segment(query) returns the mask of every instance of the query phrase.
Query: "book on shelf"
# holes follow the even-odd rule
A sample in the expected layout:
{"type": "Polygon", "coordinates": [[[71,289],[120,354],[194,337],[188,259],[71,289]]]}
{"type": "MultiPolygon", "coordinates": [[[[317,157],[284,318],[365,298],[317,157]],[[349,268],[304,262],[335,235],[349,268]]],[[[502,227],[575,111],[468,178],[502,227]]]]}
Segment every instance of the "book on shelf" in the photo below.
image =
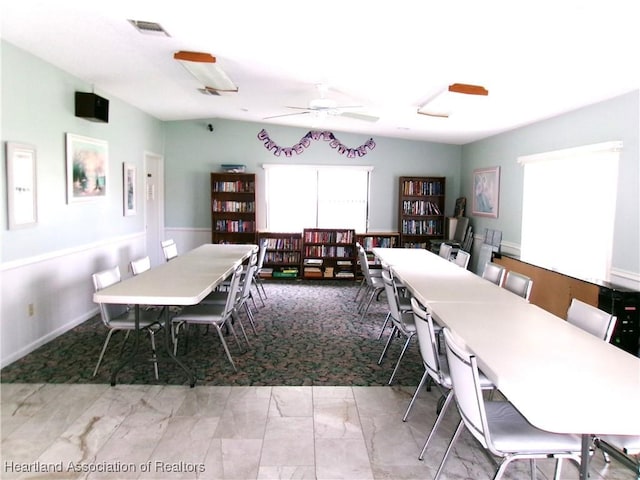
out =
{"type": "Polygon", "coordinates": [[[352,262],[349,260],[337,260],[336,263],[337,266],[345,267],[346,266],[352,266],[352,262]]]}
{"type": "Polygon", "coordinates": [[[337,278],[354,278],[354,273],[350,271],[340,271],[335,274],[336,279],[337,278]]]}
{"type": "Polygon", "coordinates": [[[259,276],[262,278],[271,278],[273,274],[273,269],[271,268],[262,268],[260,271],[259,276]]]}
{"type": "Polygon", "coordinates": [[[321,266],[323,263],[323,259],[305,258],[304,261],[304,265],[315,266],[321,266]]]}
{"type": "Polygon", "coordinates": [[[332,278],[334,275],[334,268],[332,267],[326,267],[324,273],[324,277],[328,278],[332,278]]]}

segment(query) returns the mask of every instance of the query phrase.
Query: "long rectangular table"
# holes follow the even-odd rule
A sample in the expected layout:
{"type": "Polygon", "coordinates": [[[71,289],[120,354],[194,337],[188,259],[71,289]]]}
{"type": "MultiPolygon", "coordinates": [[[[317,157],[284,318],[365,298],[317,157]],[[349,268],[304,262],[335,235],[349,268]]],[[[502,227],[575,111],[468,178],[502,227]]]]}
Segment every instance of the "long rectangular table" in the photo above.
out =
{"type": "MultiPolygon", "coordinates": [[[[170,261],[94,293],[93,300],[97,303],[127,304],[136,306],[136,322],[139,322],[139,305],[176,306],[196,305],[228,277],[238,265],[251,256],[259,248],[254,244],[238,245],[205,244],[175,258],[170,261]]],[[[190,378],[191,387],[195,386],[195,376],[174,356],[170,342],[170,335],[165,335],[167,351],[171,358],[183,368],[190,378]]],[[[131,358],[127,359],[112,372],[111,384],[115,385],[117,373],[131,358]]],[[[139,329],[136,329],[136,349],[138,342],[139,329]]],[[[168,309],[166,309],[166,318],[168,321],[168,309]]],[[[164,328],[169,328],[167,321],[164,328]]]]}
{"type": "Polygon", "coordinates": [[[583,439],[580,478],[587,480],[590,439],[592,434],[640,435],[640,416],[637,409],[640,404],[640,359],[575,327],[562,319],[487,281],[429,252],[406,249],[379,249],[373,251],[382,262],[386,263],[409,290],[427,309],[438,324],[449,328],[461,337],[477,358],[479,367],[531,424],[544,430],[562,433],[581,434],[583,439]]]}

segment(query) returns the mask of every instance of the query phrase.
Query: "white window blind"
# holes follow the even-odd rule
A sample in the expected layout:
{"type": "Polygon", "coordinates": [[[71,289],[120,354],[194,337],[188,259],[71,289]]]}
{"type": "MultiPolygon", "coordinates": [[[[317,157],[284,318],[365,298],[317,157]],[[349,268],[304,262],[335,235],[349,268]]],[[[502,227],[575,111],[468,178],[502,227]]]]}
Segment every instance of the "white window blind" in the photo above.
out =
{"type": "Polygon", "coordinates": [[[618,171],[619,152],[622,146],[621,141],[599,144],[522,157],[517,160],[524,165],[521,260],[583,279],[609,280],[610,276],[618,171]]]}
{"type": "Polygon", "coordinates": [[[368,222],[369,176],[372,167],[360,166],[330,166],[284,165],[265,164],[266,182],[267,230],[275,232],[300,232],[305,228],[352,228],[359,232],[366,232],[368,222]]]}

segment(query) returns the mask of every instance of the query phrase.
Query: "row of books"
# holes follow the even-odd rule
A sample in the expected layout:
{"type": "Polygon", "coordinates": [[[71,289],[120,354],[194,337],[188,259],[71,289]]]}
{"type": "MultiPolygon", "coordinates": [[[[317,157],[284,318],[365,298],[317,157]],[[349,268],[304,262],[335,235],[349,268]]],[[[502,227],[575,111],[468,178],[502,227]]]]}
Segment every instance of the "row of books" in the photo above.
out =
{"type": "Polygon", "coordinates": [[[351,243],[354,241],[355,231],[353,230],[318,231],[312,230],[304,230],[304,240],[308,243],[351,243]]]}
{"type": "Polygon", "coordinates": [[[443,229],[443,222],[440,220],[433,219],[429,220],[402,220],[402,234],[425,235],[442,235],[443,229]]]}
{"type": "Polygon", "coordinates": [[[304,257],[344,257],[348,258],[352,257],[354,253],[354,249],[350,247],[332,246],[322,245],[317,245],[313,246],[305,246],[304,251],[304,257]]]}
{"type": "Polygon", "coordinates": [[[253,193],[255,189],[254,182],[248,181],[243,181],[240,180],[236,181],[220,181],[212,183],[212,191],[217,192],[232,192],[249,193],[253,193]]]}
{"type": "Polygon", "coordinates": [[[380,236],[369,236],[361,239],[361,243],[362,247],[366,250],[370,250],[377,247],[384,248],[392,248],[396,246],[396,237],[380,236]]]}
{"type": "Polygon", "coordinates": [[[284,252],[266,252],[264,260],[267,263],[288,263],[295,264],[300,262],[300,252],[284,252]]]}
{"type": "Polygon", "coordinates": [[[300,250],[302,243],[302,239],[289,237],[290,238],[264,238],[263,240],[268,250],[300,250]]]}
{"type": "Polygon", "coordinates": [[[444,186],[442,182],[438,181],[433,181],[416,180],[412,181],[404,181],[402,187],[404,195],[444,195],[444,186]]]}
{"type": "Polygon", "coordinates": [[[255,212],[255,202],[251,201],[244,202],[242,201],[225,201],[214,199],[212,202],[212,210],[215,212],[239,212],[244,213],[246,212],[251,213],[255,212]]]}
{"type": "Polygon", "coordinates": [[[296,278],[299,272],[298,268],[292,267],[294,268],[284,268],[280,270],[275,270],[272,268],[262,268],[259,274],[261,278],[296,278]]]}
{"type": "Polygon", "coordinates": [[[411,201],[407,200],[403,202],[403,213],[406,215],[441,215],[442,213],[438,205],[434,202],[421,200],[417,201],[411,201]]]}
{"type": "Polygon", "coordinates": [[[323,269],[319,267],[305,267],[303,271],[304,277],[309,278],[354,278],[355,274],[351,271],[345,270],[340,270],[336,271],[333,267],[326,267],[323,272],[323,269]]]}
{"type": "Polygon", "coordinates": [[[235,220],[216,220],[214,227],[215,232],[238,232],[242,233],[246,232],[248,233],[255,232],[255,221],[235,220]]]}

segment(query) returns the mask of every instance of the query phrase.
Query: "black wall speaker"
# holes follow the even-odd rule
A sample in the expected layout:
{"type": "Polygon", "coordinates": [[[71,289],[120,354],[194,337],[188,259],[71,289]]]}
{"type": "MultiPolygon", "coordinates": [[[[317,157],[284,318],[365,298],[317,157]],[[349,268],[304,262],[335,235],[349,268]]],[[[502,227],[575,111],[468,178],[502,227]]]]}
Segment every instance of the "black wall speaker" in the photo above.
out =
{"type": "Polygon", "coordinates": [[[109,117],[109,100],[108,100],[93,93],[75,92],[75,116],[87,119],[91,121],[108,123],[109,117]]]}

